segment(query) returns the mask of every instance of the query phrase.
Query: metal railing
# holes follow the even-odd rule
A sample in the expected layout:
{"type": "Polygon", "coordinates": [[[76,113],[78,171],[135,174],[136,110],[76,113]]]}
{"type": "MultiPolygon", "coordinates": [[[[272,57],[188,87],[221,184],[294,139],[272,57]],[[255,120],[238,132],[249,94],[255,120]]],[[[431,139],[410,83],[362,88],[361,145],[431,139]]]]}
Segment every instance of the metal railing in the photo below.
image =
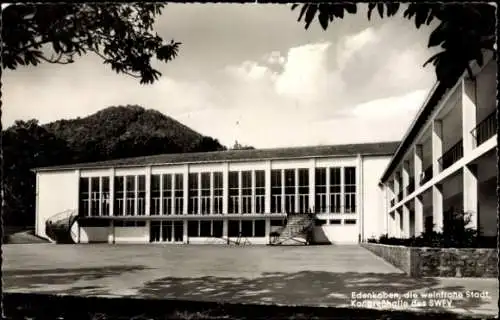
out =
{"type": "Polygon", "coordinates": [[[442,171],[446,169],[452,165],[463,157],[463,140],[461,140],[447,150],[438,160],[440,171],[442,171]]]}
{"type": "Polygon", "coordinates": [[[476,147],[480,145],[493,136],[497,131],[497,120],[495,117],[496,111],[490,114],[478,124],[476,126],[472,131],[471,129],[471,134],[474,138],[476,147]]]}

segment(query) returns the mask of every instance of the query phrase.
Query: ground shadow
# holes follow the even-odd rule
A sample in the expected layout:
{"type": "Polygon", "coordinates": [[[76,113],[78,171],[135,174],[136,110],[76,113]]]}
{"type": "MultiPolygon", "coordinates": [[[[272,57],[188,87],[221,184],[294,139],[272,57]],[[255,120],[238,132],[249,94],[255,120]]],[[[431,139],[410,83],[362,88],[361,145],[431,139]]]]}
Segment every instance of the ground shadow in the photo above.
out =
{"type": "MultiPolygon", "coordinates": [[[[26,290],[41,288],[52,285],[56,285],[66,286],[74,284],[80,281],[90,281],[102,279],[108,277],[116,277],[123,273],[141,271],[147,269],[144,265],[136,265],[134,266],[112,266],[92,268],[73,268],[69,269],[63,268],[36,270],[9,270],[3,271],[3,275],[4,287],[14,291],[19,289],[26,290]]],[[[81,293],[79,294],[103,293],[102,287],[96,286],[90,286],[82,287],[74,286],[66,289],[67,293],[81,293]]]]}
{"type": "MultiPolygon", "coordinates": [[[[141,288],[137,288],[139,297],[148,298],[180,298],[198,300],[237,303],[259,303],[293,305],[326,306],[352,307],[353,293],[397,293],[402,294],[412,291],[430,292],[435,291],[463,292],[468,289],[460,286],[450,287],[440,287],[430,288],[438,285],[439,281],[433,278],[412,278],[396,273],[385,274],[348,272],[344,273],[319,272],[314,271],[304,271],[295,273],[265,273],[260,277],[251,279],[245,278],[216,277],[210,276],[195,278],[177,278],[167,277],[148,282],[141,288]]],[[[482,299],[471,298],[453,301],[453,307],[468,310],[473,310],[489,302],[482,299]]],[[[436,306],[431,308],[427,305],[414,308],[424,311],[443,312],[449,312],[451,308],[436,306]]],[[[402,299],[411,303],[412,298],[402,299]]],[[[354,299],[359,302],[368,299],[354,299]]]]}

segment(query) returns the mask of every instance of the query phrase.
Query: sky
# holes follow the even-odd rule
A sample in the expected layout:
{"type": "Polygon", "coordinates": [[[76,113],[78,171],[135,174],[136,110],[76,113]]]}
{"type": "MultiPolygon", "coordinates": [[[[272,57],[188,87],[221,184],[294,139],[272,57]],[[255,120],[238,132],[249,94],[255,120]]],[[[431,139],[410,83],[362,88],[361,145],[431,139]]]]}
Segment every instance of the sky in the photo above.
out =
{"type": "Polygon", "coordinates": [[[435,52],[427,48],[428,37],[436,24],[416,29],[413,22],[403,18],[401,13],[389,19],[374,18],[366,20],[366,4],[358,4],[358,13],[333,22],[327,31],[323,31],[316,20],[307,31],[302,23],[297,23],[298,11],[291,11],[289,5],[227,4],[167,4],[156,23],[155,31],[166,40],[182,41],[178,58],[166,64],[155,64],[164,76],[152,85],[140,85],[137,79],[115,73],[96,56],[84,56],[71,65],[42,64],[36,67],[25,67],[3,73],[3,126],[10,126],[16,120],[38,119],[41,123],[87,116],[109,106],[135,104],[162,112],[200,133],[217,139],[229,148],[235,141],[258,148],[391,141],[401,140],[435,82],[433,66],[422,67],[423,63],[435,52]]]}

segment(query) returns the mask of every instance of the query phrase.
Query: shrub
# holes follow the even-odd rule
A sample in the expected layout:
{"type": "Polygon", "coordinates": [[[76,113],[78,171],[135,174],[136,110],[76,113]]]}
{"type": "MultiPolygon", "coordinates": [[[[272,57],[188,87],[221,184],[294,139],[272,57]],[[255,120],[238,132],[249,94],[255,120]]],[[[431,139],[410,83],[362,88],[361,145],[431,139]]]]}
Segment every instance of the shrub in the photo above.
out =
{"type": "Polygon", "coordinates": [[[394,237],[390,237],[386,234],[382,235],[379,239],[369,239],[368,242],[392,245],[397,245],[413,247],[465,248],[497,248],[497,236],[489,237],[480,236],[480,232],[467,226],[471,220],[471,214],[463,211],[457,211],[452,208],[444,214],[443,232],[434,232],[432,221],[426,218],[424,231],[420,236],[403,239],[394,237]]]}

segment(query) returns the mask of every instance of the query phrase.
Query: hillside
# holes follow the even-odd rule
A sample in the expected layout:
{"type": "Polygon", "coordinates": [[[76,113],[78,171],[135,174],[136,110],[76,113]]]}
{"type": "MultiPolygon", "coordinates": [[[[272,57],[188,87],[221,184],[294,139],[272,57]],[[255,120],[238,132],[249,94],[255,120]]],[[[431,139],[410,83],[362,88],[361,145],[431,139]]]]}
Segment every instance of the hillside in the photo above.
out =
{"type": "Polygon", "coordinates": [[[175,120],[155,110],[147,110],[139,106],[119,106],[115,107],[109,107],[87,117],[68,120],[60,120],[42,126],[57,138],[67,141],[69,147],[77,154],[78,162],[107,160],[122,157],[139,156],[163,153],[209,151],[224,150],[225,148],[217,140],[204,136],[175,120]]]}

